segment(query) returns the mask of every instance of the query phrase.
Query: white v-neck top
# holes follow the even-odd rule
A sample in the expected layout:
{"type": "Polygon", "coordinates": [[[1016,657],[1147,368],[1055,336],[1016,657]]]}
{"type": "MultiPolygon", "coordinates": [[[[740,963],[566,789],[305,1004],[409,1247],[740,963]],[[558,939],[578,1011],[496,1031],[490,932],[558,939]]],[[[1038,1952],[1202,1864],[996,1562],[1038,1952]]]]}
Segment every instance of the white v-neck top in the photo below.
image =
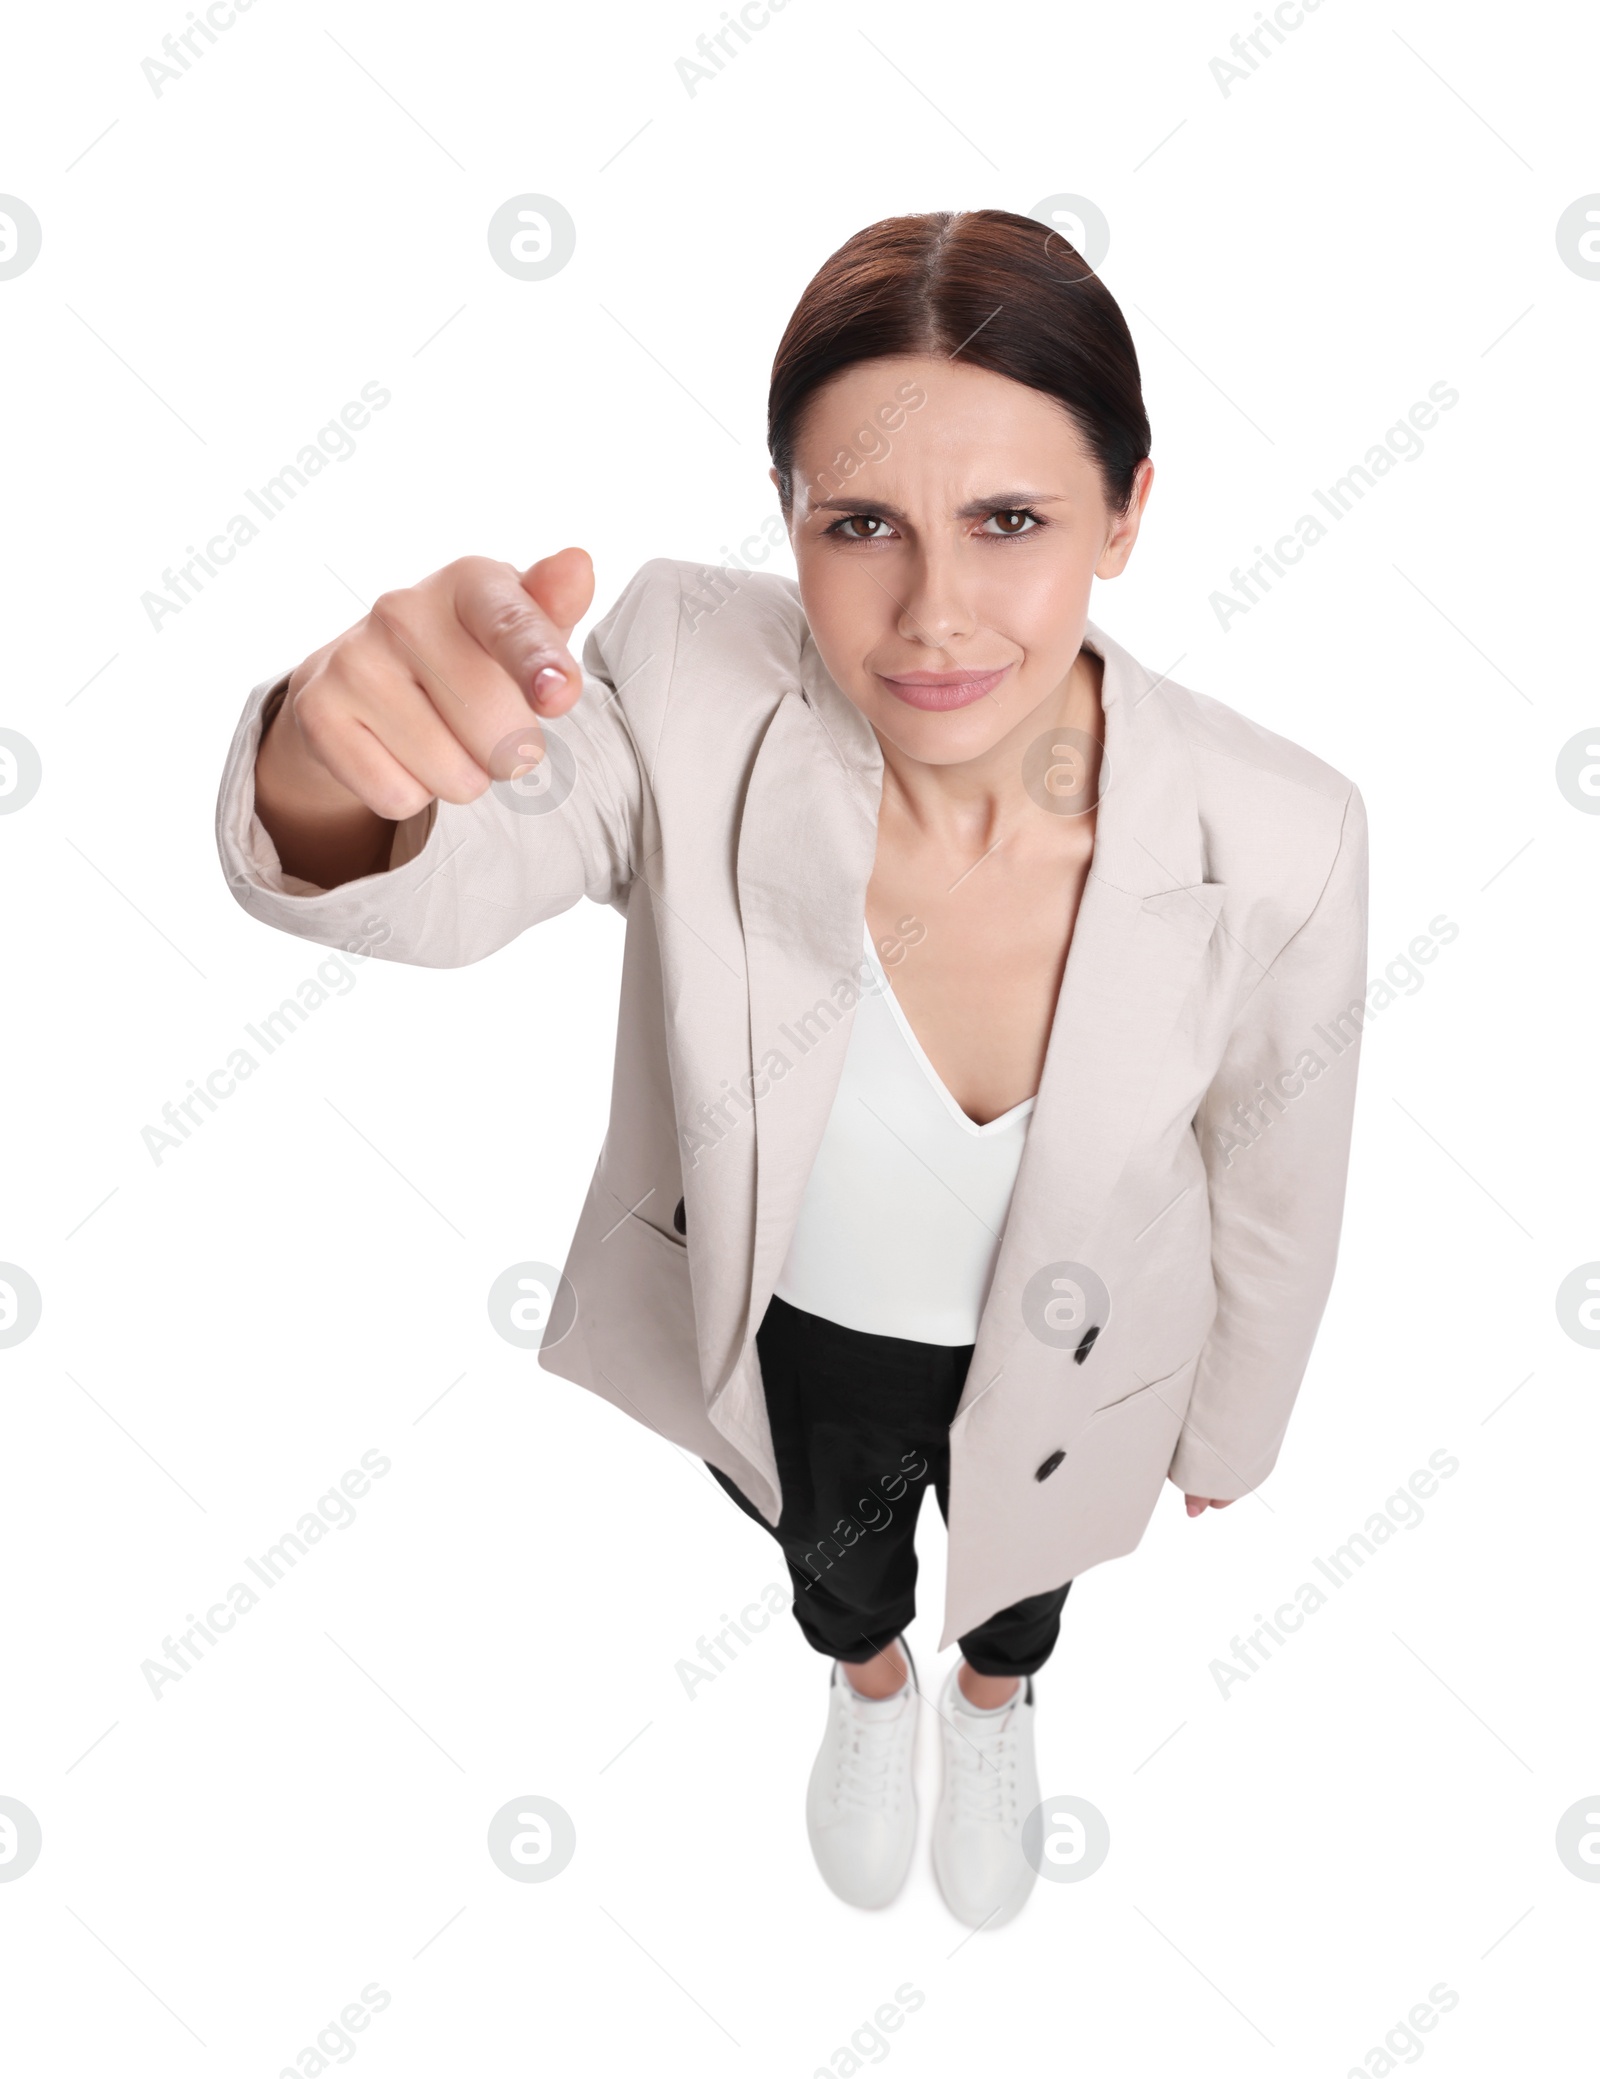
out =
{"type": "Polygon", "coordinates": [[[871,975],[857,1005],[838,1087],[775,1292],[790,1304],[853,1329],[953,1347],[973,1343],[997,1256],[1035,1100],[1031,1097],[983,1126],[968,1117],[945,1087],[914,1034],[864,927],[864,948],[871,975]]]}

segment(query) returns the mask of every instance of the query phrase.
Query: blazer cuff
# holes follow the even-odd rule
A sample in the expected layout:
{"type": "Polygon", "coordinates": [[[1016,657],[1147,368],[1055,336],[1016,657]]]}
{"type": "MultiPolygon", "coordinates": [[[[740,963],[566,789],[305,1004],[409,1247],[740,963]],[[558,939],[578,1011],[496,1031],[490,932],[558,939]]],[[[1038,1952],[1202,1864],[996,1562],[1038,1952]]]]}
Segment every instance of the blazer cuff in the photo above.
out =
{"type": "Polygon", "coordinates": [[[1212,1500],[1229,1501],[1241,1498],[1261,1485],[1273,1469],[1277,1454],[1248,1466],[1228,1462],[1198,1435],[1186,1428],[1181,1434],[1167,1476],[1182,1492],[1212,1500]]]}

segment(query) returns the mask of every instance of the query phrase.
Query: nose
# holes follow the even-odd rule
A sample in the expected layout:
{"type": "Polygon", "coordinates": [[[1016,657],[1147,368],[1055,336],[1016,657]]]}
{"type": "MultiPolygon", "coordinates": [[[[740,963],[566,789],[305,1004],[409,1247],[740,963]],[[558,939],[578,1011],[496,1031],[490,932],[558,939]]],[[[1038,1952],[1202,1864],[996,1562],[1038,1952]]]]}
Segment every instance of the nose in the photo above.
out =
{"type": "Polygon", "coordinates": [[[969,638],[979,626],[978,617],[966,589],[959,557],[951,544],[935,540],[920,547],[906,572],[909,583],[896,625],[902,639],[944,650],[969,638]]]}

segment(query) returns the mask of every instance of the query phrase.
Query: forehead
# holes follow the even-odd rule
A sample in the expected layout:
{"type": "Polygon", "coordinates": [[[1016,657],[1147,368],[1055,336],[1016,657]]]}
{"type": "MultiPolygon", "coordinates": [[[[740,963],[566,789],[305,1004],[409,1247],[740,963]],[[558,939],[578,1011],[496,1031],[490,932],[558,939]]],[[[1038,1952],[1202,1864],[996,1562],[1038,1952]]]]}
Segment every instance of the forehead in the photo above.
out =
{"type": "Polygon", "coordinates": [[[1090,467],[1091,459],[1067,410],[1056,398],[998,373],[940,355],[921,357],[888,357],[856,363],[835,375],[809,399],[796,434],[797,457],[809,459],[843,446],[889,445],[886,463],[898,457],[903,465],[965,467],[987,458],[991,465],[1003,457],[1090,467]]]}

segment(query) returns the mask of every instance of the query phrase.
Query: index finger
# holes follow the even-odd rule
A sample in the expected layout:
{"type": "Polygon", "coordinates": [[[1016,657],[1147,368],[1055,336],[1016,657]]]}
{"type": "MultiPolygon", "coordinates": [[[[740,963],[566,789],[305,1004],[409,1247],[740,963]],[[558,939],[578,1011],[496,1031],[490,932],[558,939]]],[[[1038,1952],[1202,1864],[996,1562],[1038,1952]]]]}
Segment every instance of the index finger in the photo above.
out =
{"type": "MultiPolygon", "coordinates": [[[[459,566],[453,595],[456,614],[462,627],[512,680],[534,713],[554,716],[573,706],[582,691],[582,672],[566,645],[577,615],[563,624],[547,611],[530,589],[546,566],[539,564],[521,576],[511,565],[473,558],[459,566]]],[[[570,585],[559,605],[570,604],[570,585]]]]}

